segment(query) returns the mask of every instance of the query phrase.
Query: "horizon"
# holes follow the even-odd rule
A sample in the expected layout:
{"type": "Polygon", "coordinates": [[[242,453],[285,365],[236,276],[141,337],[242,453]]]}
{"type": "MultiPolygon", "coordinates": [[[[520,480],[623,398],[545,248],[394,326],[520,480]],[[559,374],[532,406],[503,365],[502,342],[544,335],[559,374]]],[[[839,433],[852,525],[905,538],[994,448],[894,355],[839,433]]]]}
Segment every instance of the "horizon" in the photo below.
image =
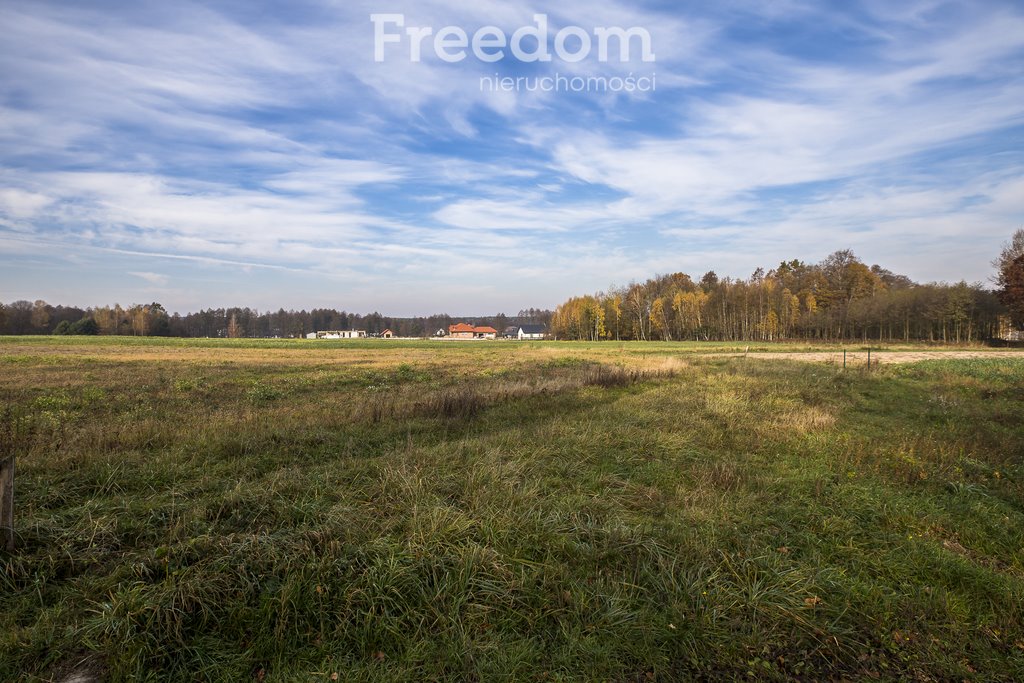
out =
{"type": "MultiPolygon", "coordinates": [[[[230,304],[204,305],[196,309],[182,310],[172,309],[160,301],[132,300],[85,304],[60,301],[50,301],[37,297],[28,296],[7,300],[0,300],[0,306],[9,305],[19,301],[33,303],[40,300],[51,306],[60,306],[73,309],[91,310],[119,306],[127,308],[158,303],[171,315],[187,316],[215,310],[249,310],[262,314],[275,313],[279,311],[294,312],[321,310],[332,310],[363,318],[376,315],[389,319],[404,320],[439,317],[468,322],[475,320],[488,320],[501,316],[513,319],[524,317],[518,313],[533,310],[542,313],[553,313],[564,301],[560,301],[552,306],[520,306],[514,309],[506,309],[491,313],[468,315],[439,311],[406,314],[377,309],[350,309],[343,305],[329,303],[325,305],[289,307],[271,305],[266,307],[230,304]]],[[[969,281],[962,278],[919,282],[910,278],[913,286],[950,286],[962,283],[973,288],[980,288],[986,291],[995,291],[991,281],[969,281]]],[[[669,271],[664,273],[652,273],[650,277],[625,283],[613,283],[603,288],[589,292],[573,292],[569,297],[605,294],[615,289],[645,282],[682,271],[669,271]]],[[[710,268],[700,272],[682,273],[698,284],[701,276],[713,272],[722,279],[729,279],[735,282],[749,282],[752,274],[744,276],[721,275],[716,269],[710,268]]],[[[886,268],[884,264],[865,263],[865,265],[885,269],[897,276],[906,275],[886,268]]],[[[755,269],[770,273],[775,272],[775,268],[761,266],[755,269]]],[[[806,265],[817,266],[822,264],[796,259],[806,265]]]]}
{"type": "Polygon", "coordinates": [[[1024,219],[1024,10],[1013,2],[915,2],[895,8],[879,1],[761,4],[740,0],[714,7],[676,7],[664,2],[476,3],[469,9],[447,1],[331,4],[312,0],[289,6],[203,3],[70,6],[57,2],[9,2],[0,9],[6,37],[0,51],[0,301],[33,300],[78,307],[157,302],[173,313],[240,306],[260,310],[333,308],[405,318],[445,315],[433,311],[553,309],[567,298],[672,272],[740,278],[792,258],[815,264],[839,248],[921,283],[966,281],[991,286],[992,260],[1024,219]],[[650,78],[656,89],[609,92],[545,92],[528,84],[559,78],[611,82],[650,78]],[[609,26],[637,39],[608,42],[609,26]],[[521,90],[503,90],[497,79],[511,79],[521,90]]]}

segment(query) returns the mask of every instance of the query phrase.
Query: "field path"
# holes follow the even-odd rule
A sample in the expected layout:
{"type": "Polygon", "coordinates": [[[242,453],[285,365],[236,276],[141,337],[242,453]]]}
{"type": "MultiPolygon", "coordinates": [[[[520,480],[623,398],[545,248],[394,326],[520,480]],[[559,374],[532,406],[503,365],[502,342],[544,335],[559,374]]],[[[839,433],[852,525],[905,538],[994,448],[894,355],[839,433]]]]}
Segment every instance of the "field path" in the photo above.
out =
{"type": "MultiPolygon", "coordinates": [[[[892,364],[910,363],[928,360],[987,358],[1014,359],[1024,360],[1024,351],[871,351],[871,363],[892,364]]],[[[821,362],[841,364],[843,360],[843,351],[811,351],[809,352],[752,352],[748,354],[740,353],[706,354],[711,356],[734,357],[747,356],[751,358],[794,360],[809,362],[821,362]]],[[[848,351],[846,355],[846,363],[853,366],[867,364],[867,351],[848,351]]]]}

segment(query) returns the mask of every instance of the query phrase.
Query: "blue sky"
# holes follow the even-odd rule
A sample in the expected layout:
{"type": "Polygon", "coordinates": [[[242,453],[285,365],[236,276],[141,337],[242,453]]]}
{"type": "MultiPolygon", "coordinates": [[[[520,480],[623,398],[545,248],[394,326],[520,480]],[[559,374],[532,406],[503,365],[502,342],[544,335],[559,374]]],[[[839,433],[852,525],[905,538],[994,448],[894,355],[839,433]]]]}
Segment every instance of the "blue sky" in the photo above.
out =
{"type": "Polygon", "coordinates": [[[185,2],[5,2],[0,16],[0,301],[24,298],[79,305],[159,301],[174,311],[235,304],[262,308],[327,306],[393,314],[517,312],[522,307],[553,307],[567,297],[670,271],[740,276],[794,257],[814,262],[841,247],[918,280],[987,280],[1000,244],[1024,223],[1024,7],[1018,2],[823,2],[779,1],[664,2],[476,0],[472,3],[431,1],[185,2]],[[410,62],[407,44],[386,47],[384,62],[375,62],[373,13],[404,13],[407,25],[474,31],[491,24],[509,33],[547,13],[552,27],[642,27],[650,32],[656,61],[610,61],[485,64],[472,57],[453,65],[432,57],[410,62]],[[495,75],[657,76],[653,93],[482,92],[480,78],[495,75]]]}

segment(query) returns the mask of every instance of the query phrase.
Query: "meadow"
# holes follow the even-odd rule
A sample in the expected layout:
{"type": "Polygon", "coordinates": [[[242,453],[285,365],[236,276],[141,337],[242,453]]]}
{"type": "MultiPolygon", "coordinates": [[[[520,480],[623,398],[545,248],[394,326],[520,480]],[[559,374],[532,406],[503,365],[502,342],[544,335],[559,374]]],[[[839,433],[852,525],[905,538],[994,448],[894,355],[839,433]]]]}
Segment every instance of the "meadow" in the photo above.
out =
{"type": "Polygon", "coordinates": [[[0,680],[61,681],[78,674],[98,680],[375,681],[1024,680],[1024,358],[943,358],[874,367],[756,357],[761,351],[842,351],[822,344],[488,343],[0,337],[0,457],[17,457],[17,550],[0,554],[0,680]]]}

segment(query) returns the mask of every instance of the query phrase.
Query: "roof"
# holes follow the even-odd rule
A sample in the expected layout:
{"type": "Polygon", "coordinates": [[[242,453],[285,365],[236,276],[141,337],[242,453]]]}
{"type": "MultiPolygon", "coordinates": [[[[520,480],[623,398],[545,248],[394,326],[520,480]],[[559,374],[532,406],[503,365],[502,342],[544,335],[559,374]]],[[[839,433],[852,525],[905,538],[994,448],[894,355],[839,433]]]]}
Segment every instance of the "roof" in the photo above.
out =
{"type": "Polygon", "coordinates": [[[532,335],[541,334],[545,334],[545,326],[540,324],[525,324],[519,326],[523,333],[532,335]]]}
{"type": "Polygon", "coordinates": [[[448,330],[450,334],[459,333],[493,334],[497,334],[497,330],[492,327],[486,326],[474,326],[463,323],[458,323],[449,326],[448,330]]]}

